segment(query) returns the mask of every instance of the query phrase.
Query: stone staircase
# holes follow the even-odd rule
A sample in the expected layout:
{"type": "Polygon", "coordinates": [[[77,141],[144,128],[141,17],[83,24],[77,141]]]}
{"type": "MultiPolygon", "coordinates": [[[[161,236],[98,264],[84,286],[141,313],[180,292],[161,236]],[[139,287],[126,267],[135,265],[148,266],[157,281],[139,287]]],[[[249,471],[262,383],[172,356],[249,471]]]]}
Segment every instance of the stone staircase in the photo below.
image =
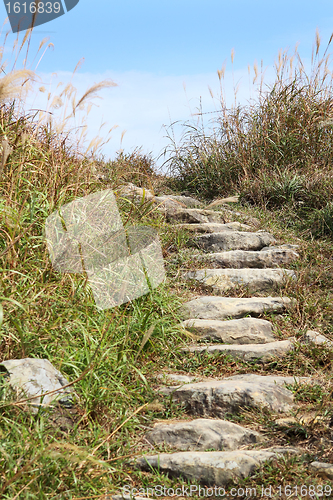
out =
{"type": "MultiPolygon", "coordinates": [[[[184,304],[182,308],[183,321],[181,327],[207,343],[193,342],[182,350],[186,352],[196,352],[203,356],[209,353],[225,353],[236,359],[265,363],[284,356],[294,348],[296,341],[294,337],[279,341],[275,336],[272,323],[257,317],[266,312],[284,314],[295,301],[282,295],[281,290],[287,281],[297,279],[295,272],[284,268],[299,257],[296,244],[276,246],[276,240],[269,232],[253,230],[253,225],[229,222],[231,210],[219,211],[179,207],[169,205],[163,208],[168,221],[190,231],[193,236],[190,241],[190,245],[204,251],[201,255],[196,256],[197,261],[209,267],[185,273],[184,280],[191,280],[216,294],[200,296],[184,304]],[[225,291],[233,289],[239,285],[247,287],[248,297],[234,298],[222,296],[225,291]],[[275,292],[274,296],[250,296],[256,292],[275,292]]],[[[271,446],[266,437],[258,431],[224,420],[226,413],[239,414],[247,408],[259,409],[266,407],[276,414],[289,414],[296,407],[292,391],[285,384],[305,383],[309,384],[322,382],[308,377],[244,374],[217,379],[188,376],[169,373],[164,375],[164,385],[158,388],[159,394],[165,394],[184,406],[187,414],[192,420],[184,420],[158,423],[144,436],[157,452],[144,455],[131,462],[133,467],[150,472],[154,470],[208,486],[226,488],[232,479],[236,481],[250,476],[266,461],[275,457],[303,454],[302,448],[271,446]],[[172,451],[160,453],[159,448],[165,446],[172,451]]],[[[333,479],[333,465],[314,462],[309,467],[309,471],[323,471],[323,477],[333,479]]],[[[314,332],[308,332],[308,340],[319,343],[328,342],[326,338],[314,332]]]]}

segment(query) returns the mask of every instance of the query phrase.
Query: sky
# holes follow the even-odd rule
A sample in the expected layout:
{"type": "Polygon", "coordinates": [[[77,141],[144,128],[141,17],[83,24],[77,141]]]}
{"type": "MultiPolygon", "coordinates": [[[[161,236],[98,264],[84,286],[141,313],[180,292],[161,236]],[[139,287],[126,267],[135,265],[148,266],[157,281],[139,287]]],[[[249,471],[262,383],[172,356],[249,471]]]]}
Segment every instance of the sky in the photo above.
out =
{"type": "MultiPolygon", "coordinates": [[[[151,153],[160,167],[165,159],[161,154],[165,148],[170,148],[172,133],[178,145],[186,128],[182,125],[186,122],[196,125],[200,107],[203,112],[204,125],[209,128],[209,121],[219,116],[221,88],[217,72],[225,65],[223,95],[228,108],[235,104],[234,88],[239,84],[236,100],[237,104],[248,105],[250,99],[257,99],[257,84],[253,84],[254,64],[263,65],[265,72],[264,86],[272,84],[275,79],[275,64],[280,50],[293,52],[296,44],[305,66],[309,68],[316,30],[320,32],[323,52],[333,31],[333,3],[328,1],[242,0],[173,0],[145,1],[79,0],[78,4],[64,15],[33,29],[26,66],[36,71],[40,79],[25,102],[26,109],[47,109],[47,94],[59,93],[70,81],[77,90],[77,100],[93,85],[106,80],[115,82],[117,86],[102,89],[88,115],[83,110],[69,126],[80,127],[82,117],[87,122],[87,147],[92,138],[99,134],[105,141],[111,128],[111,140],[98,151],[107,159],[114,159],[119,149],[129,154],[140,147],[143,154],[151,153]],[[47,43],[36,56],[40,42],[46,38],[51,45],[40,60],[47,43]],[[74,69],[82,58],[82,63],[73,76],[74,69]],[[45,93],[37,90],[44,87],[45,93]]],[[[10,68],[13,61],[12,48],[17,35],[12,33],[8,22],[2,30],[1,46],[8,31],[3,58],[8,58],[10,68]]],[[[7,15],[5,6],[1,3],[0,12],[4,22],[7,15]]],[[[64,107],[52,110],[55,116],[64,112],[64,107]]],[[[26,32],[21,32],[18,37],[21,42],[26,32]]]]}

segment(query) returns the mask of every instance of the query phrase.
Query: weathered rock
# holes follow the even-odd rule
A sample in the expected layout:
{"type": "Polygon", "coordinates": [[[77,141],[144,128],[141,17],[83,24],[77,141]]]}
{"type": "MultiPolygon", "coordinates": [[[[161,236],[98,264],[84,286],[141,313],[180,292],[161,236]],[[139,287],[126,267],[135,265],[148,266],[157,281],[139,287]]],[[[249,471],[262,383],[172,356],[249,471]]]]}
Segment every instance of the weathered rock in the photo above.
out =
{"type": "Polygon", "coordinates": [[[311,425],[320,423],[325,421],[324,417],[321,417],[315,414],[307,414],[309,415],[304,415],[296,417],[285,417],[277,419],[273,422],[277,425],[282,428],[294,426],[298,424],[299,425],[311,425]]]}
{"type": "Polygon", "coordinates": [[[155,424],[153,430],[147,433],[145,437],[152,444],[165,444],[173,448],[180,450],[206,450],[210,449],[221,450],[234,450],[239,447],[249,445],[263,441],[264,439],[260,433],[225,420],[203,419],[196,419],[191,421],[187,421],[155,424]]]}
{"type": "MultiPolygon", "coordinates": [[[[188,480],[195,480],[206,485],[211,486],[223,487],[228,485],[232,481],[237,481],[237,479],[243,479],[253,474],[260,465],[267,460],[287,454],[298,454],[302,452],[299,449],[290,447],[277,447],[259,450],[218,451],[214,452],[181,452],[169,454],[164,453],[157,455],[150,456],[146,455],[138,458],[135,463],[138,468],[145,471],[151,471],[152,468],[175,477],[182,477],[188,480]]],[[[198,492],[199,488],[192,485],[191,495],[193,495],[198,492]]]]}
{"type": "Polygon", "coordinates": [[[177,227],[195,232],[202,233],[216,233],[226,231],[238,231],[242,230],[246,231],[252,229],[251,226],[237,222],[232,222],[223,224],[215,223],[210,223],[194,224],[196,223],[188,224],[178,224],[174,226],[177,227]]]}
{"type": "Polygon", "coordinates": [[[207,209],[218,206],[223,205],[230,203],[238,203],[239,201],[239,195],[237,195],[235,196],[228,197],[226,198],[218,199],[209,204],[206,208],[207,209]]]}
{"type": "Polygon", "coordinates": [[[217,417],[222,418],[227,412],[236,413],[240,412],[242,408],[265,406],[276,412],[285,412],[291,409],[293,402],[293,395],[291,391],[273,382],[268,381],[266,377],[261,377],[261,379],[253,380],[226,379],[187,384],[175,390],[172,394],[173,399],[184,404],[187,410],[191,414],[206,417],[217,417]]]}
{"type": "Polygon", "coordinates": [[[234,381],[244,381],[256,383],[261,383],[276,384],[281,386],[285,386],[285,384],[292,385],[299,383],[309,383],[317,381],[308,377],[290,376],[268,375],[264,376],[256,374],[248,373],[244,374],[234,375],[229,377],[225,377],[224,380],[234,381]]]}
{"type": "Polygon", "coordinates": [[[202,206],[202,203],[196,199],[192,197],[179,195],[180,196],[174,195],[164,195],[166,196],[162,196],[156,197],[157,203],[159,199],[160,200],[162,201],[166,199],[171,200],[182,203],[184,205],[189,208],[197,208],[202,206]]]}
{"type": "Polygon", "coordinates": [[[225,292],[237,286],[247,286],[250,292],[261,291],[276,290],[282,286],[288,278],[296,279],[295,271],[283,269],[227,269],[202,269],[195,271],[190,271],[185,274],[185,279],[195,280],[212,289],[219,292],[225,292]]]}
{"type": "Polygon", "coordinates": [[[248,314],[259,315],[265,312],[270,312],[281,313],[293,302],[290,298],[284,297],[263,297],[241,298],[235,298],[212,296],[203,296],[197,299],[194,299],[184,304],[181,309],[183,315],[183,319],[213,319],[220,320],[232,318],[241,318],[248,314]]]}
{"type": "Polygon", "coordinates": [[[116,191],[117,194],[123,197],[135,198],[140,199],[144,199],[152,202],[163,207],[165,209],[171,209],[188,208],[186,207],[192,208],[199,207],[203,204],[192,197],[186,196],[169,195],[157,196],[151,191],[149,189],[136,186],[131,183],[126,183],[128,184],[119,187],[116,191]]]}
{"type": "Polygon", "coordinates": [[[221,321],[217,320],[189,319],[182,322],[181,325],[186,329],[198,335],[202,335],[203,338],[209,338],[222,341],[223,343],[230,344],[263,344],[268,342],[272,342],[275,340],[272,334],[272,324],[268,321],[256,318],[241,318],[243,319],[221,321]]]}
{"type": "Polygon", "coordinates": [[[309,330],[305,333],[304,337],[306,342],[312,342],[317,345],[325,345],[330,348],[333,344],[333,342],[323,335],[322,335],[315,331],[309,330]]]}
{"type": "Polygon", "coordinates": [[[72,398],[73,394],[70,387],[62,389],[65,385],[69,384],[68,380],[46,359],[24,358],[25,359],[10,360],[4,361],[0,364],[8,373],[8,380],[11,387],[16,393],[18,399],[33,398],[27,403],[35,414],[40,406],[48,406],[53,402],[57,401],[61,404],[67,406],[72,405],[72,398]],[[56,391],[51,394],[45,395],[41,401],[40,395],[50,391],[56,391]]]}
{"type": "Polygon", "coordinates": [[[115,191],[117,195],[124,197],[137,197],[142,199],[143,197],[147,200],[152,200],[150,199],[154,198],[154,194],[149,189],[143,188],[136,186],[132,183],[128,183],[125,185],[123,185],[119,187],[115,191]]]}
{"type": "Polygon", "coordinates": [[[212,252],[215,252],[231,250],[260,250],[267,245],[274,244],[276,241],[270,233],[266,232],[250,232],[228,231],[222,231],[224,232],[198,235],[193,239],[191,243],[202,249],[212,252]]]}
{"type": "Polygon", "coordinates": [[[289,340],[278,341],[262,344],[229,345],[222,344],[217,344],[209,346],[190,346],[182,349],[183,351],[214,354],[224,353],[234,357],[234,358],[249,362],[253,362],[254,361],[264,363],[270,361],[276,357],[282,358],[289,352],[294,349],[294,343],[295,339],[287,339],[289,340]]]}
{"type": "Polygon", "coordinates": [[[258,269],[279,267],[290,264],[294,260],[300,257],[294,250],[288,249],[274,249],[272,246],[272,249],[258,252],[257,251],[234,250],[203,255],[200,259],[210,263],[214,268],[232,268],[236,269],[241,268],[254,268],[258,269]]]}
{"type": "Polygon", "coordinates": [[[174,382],[177,382],[181,384],[188,383],[190,383],[195,380],[195,377],[194,376],[190,376],[179,374],[163,373],[156,376],[160,379],[166,380],[170,380],[174,382]]]}
{"type": "Polygon", "coordinates": [[[333,480],[333,464],[329,463],[315,462],[313,462],[309,464],[309,471],[317,474],[321,477],[333,480]]]}
{"type": "Polygon", "coordinates": [[[197,223],[223,223],[227,222],[225,214],[211,210],[195,209],[172,209],[168,210],[166,215],[167,221],[172,222],[197,223]]]}
{"type": "Polygon", "coordinates": [[[282,250],[289,250],[296,251],[299,247],[299,245],[288,244],[285,244],[281,245],[276,245],[264,247],[260,250],[262,251],[266,251],[277,250],[275,251],[282,250]]]}

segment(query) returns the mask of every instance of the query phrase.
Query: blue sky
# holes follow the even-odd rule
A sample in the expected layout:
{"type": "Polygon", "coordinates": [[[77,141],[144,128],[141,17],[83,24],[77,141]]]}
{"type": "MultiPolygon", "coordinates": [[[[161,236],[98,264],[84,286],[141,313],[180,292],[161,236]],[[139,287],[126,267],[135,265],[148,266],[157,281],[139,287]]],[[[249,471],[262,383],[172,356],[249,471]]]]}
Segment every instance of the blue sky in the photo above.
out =
{"type": "MultiPolygon", "coordinates": [[[[32,61],[42,39],[48,36],[55,48],[47,50],[37,69],[41,79],[34,94],[27,100],[27,107],[45,107],[46,94],[37,91],[41,85],[54,92],[58,82],[68,83],[71,79],[73,70],[80,59],[85,59],[72,81],[80,97],[90,85],[111,78],[118,86],[100,91],[100,99],[87,117],[88,139],[95,136],[102,122],[106,122],[104,135],[113,126],[117,125],[110,141],[102,150],[106,157],[113,157],[120,148],[130,153],[135,147],[141,147],[144,153],[151,152],[156,157],[168,143],[163,125],[168,126],[170,122],[191,120],[191,113],[196,113],[200,97],[205,113],[218,109],[219,82],[216,71],[226,62],[224,85],[227,105],[232,105],[234,98],[233,86],[239,82],[238,102],[245,105],[250,96],[255,97],[255,89],[251,84],[255,60],[260,67],[261,59],[266,72],[265,82],[270,83],[274,80],[274,63],[280,50],[290,49],[291,54],[297,42],[305,64],[309,64],[317,27],[321,34],[323,51],[333,30],[333,3],[328,1],[281,1],[243,0],[224,1],[210,0],[200,1],[176,0],[142,1],[80,0],[77,6],[63,16],[34,29],[28,58],[33,70],[39,57],[32,61]],[[249,84],[248,65],[253,68],[249,84]],[[234,62],[232,67],[231,50],[234,49],[234,62]],[[209,86],[215,98],[211,97],[209,86]]],[[[5,47],[10,48],[17,35],[9,34],[5,47]]],[[[3,3],[0,7],[3,21],[7,15],[3,3]]],[[[11,29],[7,23],[1,37],[3,42],[4,34],[11,29]]],[[[177,139],[181,130],[180,126],[176,131],[177,139]]]]}

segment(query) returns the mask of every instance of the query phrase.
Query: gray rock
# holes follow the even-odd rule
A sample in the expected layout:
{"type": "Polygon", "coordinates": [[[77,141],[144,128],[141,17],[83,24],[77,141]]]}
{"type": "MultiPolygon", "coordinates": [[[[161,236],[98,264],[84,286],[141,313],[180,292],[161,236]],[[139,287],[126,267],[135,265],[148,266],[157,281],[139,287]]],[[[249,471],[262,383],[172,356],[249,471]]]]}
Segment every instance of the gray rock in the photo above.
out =
{"type": "MultiPolygon", "coordinates": [[[[228,485],[231,481],[235,481],[251,476],[262,463],[273,458],[279,458],[279,456],[287,454],[300,454],[300,449],[289,447],[284,448],[280,447],[266,449],[257,450],[218,451],[214,452],[181,452],[169,454],[163,453],[158,455],[138,457],[135,462],[138,468],[145,471],[151,471],[151,468],[155,469],[174,477],[182,477],[188,480],[195,480],[206,485],[211,486],[223,487],[228,485]]],[[[198,488],[193,485],[191,492],[193,496],[198,491],[198,488]]]]}
{"type": "Polygon", "coordinates": [[[252,229],[251,226],[237,222],[232,222],[223,224],[215,223],[210,223],[194,224],[196,223],[188,224],[176,224],[175,227],[177,227],[195,232],[202,233],[214,233],[226,231],[238,231],[242,230],[246,231],[252,229]]]}
{"type": "Polygon", "coordinates": [[[208,222],[217,223],[222,223],[222,224],[226,222],[226,216],[222,213],[211,210],[195,209],[182,209],[172,209],[168,210],[166,215],[167,221],[172,222],[195,223],[210,223],[208,222]]]}
{"type": "Polygon", "coordinates": [[[273,382],[270,382],[265,376],[260,379],[254,380],[225,379],[186,384],[172,392],[172,398],[177,401],[184,404],[187,410],[191,414],[206,417],[216,417],[223,418],[226,413],[239,413],[243,407],[260,407],[261,405],[269,408],[275,412],[285,412],[291,409],[293,402],[293,395],[291,391],[273,382]]]}
{"type": "Polygon", "coordinates": [[[265,251],[256,251],[234,250],[203,255],[200,259],[212,264],[212,267],[221,268],[254,268],[258,269],[279,267],[290,264],[293,261],[300,257],[294,250],[288,249],[276,249],[272,248],[265,251]]]}
{"type": "MultiPolygon", "coordinates": [[[[248,374],[241,374],[228,377],[225,377],[224,380],[234,381],[244,381],[256,383],[263,383],[276,384],[281,386],[285,386],[285,384],[292,385],[299,383],[311,383],[312,379],[309,377],[287,376],[271,375],[264,376],[256,374],[246,373],[248,374]]],[[[315,382],[315,380],[312,381],[315,382]]]]}
{"type": "Polygon", "coordinates": [[[262,248],[261,251],[268,251],[275,250],[277,251],[282,250],[287,250],[296,251],[299,247],[299,245],[287,244],[282,244],[284,245],[280,245],[274,246],[276,245],[271,246],[267,246],[262,248]]]}
{"type": "Polygon", "coordinates": [[[315,331],[309,330],[305,333],[304,337],[306,342],[312,342],[317,345],[321,345],[325,344],[326,346],[331,347],[333,344],[328,338],[323,335],[322,335],[315,331]]]}
{"type": "Polygon", "coordinates": [[[195,377],[193,376],[189,376],[180,374],[162,373],[164,374],[159,374],[157,377],[164,380],[165,379],[170,380],[174,382],[178,382],[182,384],[185,383],[189,383],[195,380],[195,377]]]}
{"type": "Polygon", "coordinates": [[[260,315],[266,312],[272,312],[281,313],[294,302],[288,297],[263,297],[241,298],[235,298],[212,296],[203,296],[197,299],[194,299],[184,304],[181,309],[183,319],[213,319],[220,320],[232,318],[241,318],[248,314],[256,315],[260,315]]]}
{"type": "Polygon", "coordinates": [[[276,241],[274,237],[270,233],[258,231],[256,232],[222,231],[224,232],[198,235],[192,240],[192,244],[196,245],[197,247],[211,252],[215,252],[231,250],[260,250],[264,247],[275,243],[276,241]]]}
{"type": "Polygon", "coordinates": [[[21,359],[4,361],[0,364],[8,373],[8,380],[11,387],[16,393],[19,400],[34,397],[27,403],[34,413],[37,413],[40,406],[48,406],[53,402],[57,401],[61,404],[69,407],[72,403],[72,397],[73,395],[71,387],[61,389],[70,382],[46,359],[25,358],[21,359]],[[44,396],[42,402],[40,395],[51,391],[57,391],[44,396]]]}
{"type": "Polygon", "coordinates": [[[247,286],[250,292],[276,290],[285,284],[288,278],[296,279],[295,271],[283,269],[199,269],[201,270],[186,272],[185,279],[195,280],[217,292],[225,292],[237,286],[247,286]]]}
{"type": "Polygon", "coordinates": [[[327,478],[333,480],[333,464],[329,463],[316,462],[312,462],[309,466],[309,471],[315,473],[324,478],[327,478]]]}
{"type": "Polygon", "coordinates": [[[223,343],[230,344],[264,344],[275,340],[272,334],[272,324],[268,321],[256,318],[241,318],[243,319],[221,321],[217,320],[189,319],[182,322],[181,326],[190,331],[205,338],[209,338],[222,341],[223,343]]]}
{"type": "Polygon", "coordinates": [[[218,199],[209,204],[206,208],[208,209],[213,207],[222,205],[230,203],[238,203],[239,201],[239,195],[235,195],[237,196],[225,197],[227,198],[218,199]]]}
{"type": "Polygon", "coordinates": [[[260,442],[264,439],[260,433],[225,420],[203,419],[196,419],[191,421],[187,421],[155,424],[153,430],[147,433],[145,437],[151,444],[165,444],[173,448],[180,450],[206,450],[210,449],[221,450],[234,450],[241,446],[245,446],[260,442]]]}
{"type": "Polygon", "coordinates": [[[181,349],[184,351],[191,352],[208,353],[210,354],[225,353],[237,359],[249,362],[253,362],[254,361],[264,363],[270,361],[276,357],[282,358],[289,352],[294,349],[294,343],[295,339],[287,339],[289,340],[278,341],[262,344],[231,345],[216,345],[206,346],[191,346],[181,349]]]}
{"type": "Polygon", "coordinates": [[[202,203],[196,199],[192,197],[188,196],[184,196],[180,195],[181,196],[171,195],[167,195],[165,196],[161,196],[157,197],[160,199],[164,198],[165,199],[169,199],[184,204],[186,207],[191,208],[200,208],[202,205],[202,203]]]}

